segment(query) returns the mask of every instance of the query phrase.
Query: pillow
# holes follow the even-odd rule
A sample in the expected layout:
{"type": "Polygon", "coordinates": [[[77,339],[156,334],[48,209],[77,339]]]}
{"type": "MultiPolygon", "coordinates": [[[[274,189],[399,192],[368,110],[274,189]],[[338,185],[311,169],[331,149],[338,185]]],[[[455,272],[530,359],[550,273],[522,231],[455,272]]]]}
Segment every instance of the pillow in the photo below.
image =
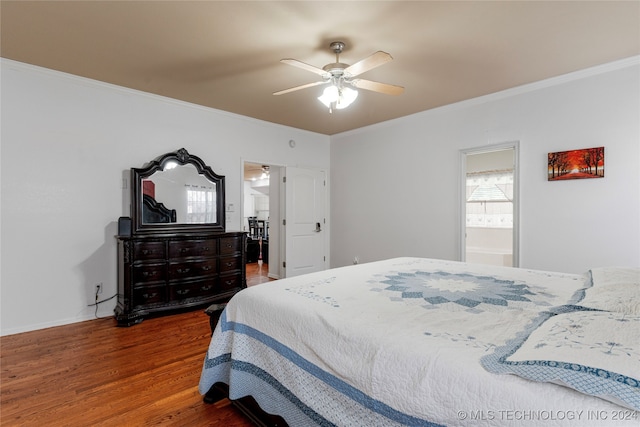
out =
{"type": "Polygon", "coordinates": [[[640,315],[640,269],[636,268],[624,268],[611,267],[607,268],[591,269],[592,287],[585,290],[585,297],[581,300],[579,304],[585,307],[601,310],[623,313],[631,315],[640,315]]]}
{"type": "Polygon", "coordinates": [[[573,311],[568,313],[555,315],[547,312],[545,321],[527,336],[526,332],[506,346],[497,350],[494,355],[482,357],[482,365],[491,372],[514,374],[533,381],[549,382],[566,386],[585,394],[596,396],[631,409],[640,410],[640,316],[632,316],[616,312],[588,311],[573,311]]]}
{"type": "Polygon", "coordinates": [[[640,286],[629,283],[623,283],[621,284],[609,285],[597,287],[593,287],[586,290],[585,297],[581,300],[579,304],[585,307],[606,311],[616,312],[626,314],[640,316],[640,286]]]}
{"type": "Polygon", "coordinates": [[[640,268],[622,267],[605,267],[592,269],[590,271],[593,282],[593,286],[601,286],[621,284],[627,283],[628,284],[635,284],[636,286],[640,286],[640,268]]]}

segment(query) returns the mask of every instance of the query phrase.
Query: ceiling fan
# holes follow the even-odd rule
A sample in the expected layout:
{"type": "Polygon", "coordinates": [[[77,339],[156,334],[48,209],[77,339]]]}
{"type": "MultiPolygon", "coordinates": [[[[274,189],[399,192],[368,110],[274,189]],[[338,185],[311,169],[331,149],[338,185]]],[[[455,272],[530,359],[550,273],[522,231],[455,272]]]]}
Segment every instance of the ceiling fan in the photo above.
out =
{"type": "Polygon", "coordinates": [[[319,68],[294,59],[282,59],[280,62],[312,72],[321,76],[322,80],[275,92],[272,95],[280,95],[319,85],[330,84],[318,99],[328,107],[330,113],[335,109],[345,108],[357,98],[358,92],[349,86],[390,95],[398,95],[404,92],[404,87],[356,78],[360,74],[387,63],[393,59],[389,53],[378,51],[364,59],[352,65],[341,63],[338,57],[345,47],[345,43],[338,41],[330,43],[330,48],[336,55],[336,61],[319,68]]]}

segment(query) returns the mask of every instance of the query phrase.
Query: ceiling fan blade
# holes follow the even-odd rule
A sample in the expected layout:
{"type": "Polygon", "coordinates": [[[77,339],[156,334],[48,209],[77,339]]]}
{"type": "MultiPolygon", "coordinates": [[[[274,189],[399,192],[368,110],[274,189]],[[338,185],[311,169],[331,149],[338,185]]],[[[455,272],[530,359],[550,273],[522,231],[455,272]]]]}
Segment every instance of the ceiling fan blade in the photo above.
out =
{"type": "Polygon", "coordinates": [[[300,68],[305,70],[310,71],[323,77],[328,77],[329,73],[322,69],[306,63],[294,59],[290,59],[282,59],[280,62],[300,68]]]}
{"type": "Polygon", "coordinates": [[[353,79],[350,83],[354,86],[358,88],[377,92],[390,95],[398,95],[404,93],[404,87],[400,86],[377,82],[368,80],[359,79],[353,79]]]}
{"type": "Polygon", "coordinates": [[[354,77],[381,65],[385,64],[393,59],[391,55],[387,53],[382,51],[378,51],[366,58],[350,66],[345,69],[345,73],[348,73],[350,76],[354,77]]]}
{"type": "Polygon", "coordinates": [[[280,95],[299,90],[327,83],[327,81],[317,81],[319,82],[315,82],[302,85],[283,90],[279,91],[273,93],[273,95],[280,95]]]}

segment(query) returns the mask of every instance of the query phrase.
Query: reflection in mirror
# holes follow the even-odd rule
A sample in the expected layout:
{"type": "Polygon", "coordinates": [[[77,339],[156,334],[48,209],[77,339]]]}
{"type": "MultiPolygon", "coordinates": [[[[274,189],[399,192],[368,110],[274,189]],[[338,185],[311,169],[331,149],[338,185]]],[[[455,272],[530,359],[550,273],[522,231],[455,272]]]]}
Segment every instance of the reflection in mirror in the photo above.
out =
{"type": "Polygon", "coordinates": [[[135,233],[172,232],[190,232],[203,230],[212,231],[225,231],[225,177],[217,174],[198,157],[188,153],[186,149],[182,148],[174,152],[167,153],[149,162],[142,168],[131,168],[131,201],[132,224],[135,233]]]}
{"type": "Polygon", "coordinates": [[[142,181],[143,195],[152,198],[158,205],[162,204],[165,209],[169,211],[167,220],[163,215],[144,215],[144,205],[143,208],[143,224],[176,222],[186,224],[196,224],[215,223],[217,218],[216,203],[217,190],[216,185],[198,172],[194,165],[189,164],[178,166],[174,163],[168,162],[163,171],[158,171],[142,181]],[[174,211],[174,218],[172,221],[170,211],[174,211]]]}
{"type": "Polygon", "coordinates": [[[143,194],[142,207],[142,223],[145,224],[168,223],[176,223],[176,210],[166,208],[162,203],[158,203],[150,194],[143,194]]]}

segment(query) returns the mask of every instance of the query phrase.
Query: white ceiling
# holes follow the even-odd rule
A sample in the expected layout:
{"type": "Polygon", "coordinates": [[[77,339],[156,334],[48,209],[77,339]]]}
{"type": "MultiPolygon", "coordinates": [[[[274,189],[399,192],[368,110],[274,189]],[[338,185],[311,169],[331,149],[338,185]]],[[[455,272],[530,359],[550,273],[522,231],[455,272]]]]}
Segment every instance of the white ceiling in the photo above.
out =
{"type": "Polygon", "coordinates": [[[640,54],[640,1],[468,1],[320,1],[82,1],[1,1],[1,52],[2,57],[260,119],[330,135],[555,76],[640,54]],[[366,79],[404,86],[405,93],[396,97],[363,90],[353,106],[330,114],[316,98],[323,89],[323,85],[275,97],[272,92],[316,81],[319,76],[278,62],[283,58],[292,58],[320,67],[335,60],[328,43],[338,40],[348,44],[339,60],[350,65],[380,49],[391,54],[395,60],[360,76],[366,79]]]}

